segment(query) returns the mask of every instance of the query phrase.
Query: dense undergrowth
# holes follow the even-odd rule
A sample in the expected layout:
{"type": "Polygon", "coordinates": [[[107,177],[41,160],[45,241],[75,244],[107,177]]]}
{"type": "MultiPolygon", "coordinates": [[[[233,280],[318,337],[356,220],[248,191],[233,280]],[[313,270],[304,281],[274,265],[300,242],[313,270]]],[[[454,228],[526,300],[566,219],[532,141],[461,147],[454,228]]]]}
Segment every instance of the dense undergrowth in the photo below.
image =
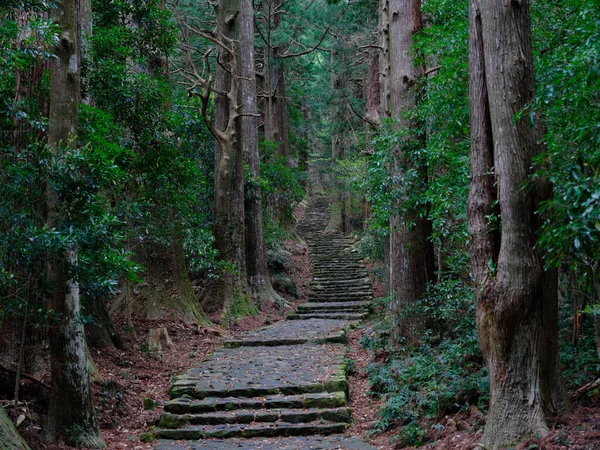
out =
{"type": "MultiPolygon", "coordinates": [[[[472,288],[466,283],[456,280],[446,279],[430,287],[423,299],[404,312],[407,316],[423,318],[424,327],[412,345],[405,342],[394,352],[389,345],[389,333],[390,327],[388,311],[389,296],[378,300],[378,314],[370,333],[363,338],[361,345],[373,352],[373,361],[366,368],[369,377],[372,395],[384,400],[384,405],[380,411],[373,432],[378,433],[392,429],[397,430],[393,440],[404,445],[422,445],[433,439],[444,426],[442,422],[446,415],[469,411],[473,406],[485,414],[489,400],[489,387],[487,373],[478,341],[475,320],[475,306],[472,288]]],[[[572,305],[564,298],[560,308],[561,327],[560,354],[564,378],[568,389],[573,390],[596,378],[598,362],[591,317],[585,317],[576,347],[572,343],[572,305]]]]}

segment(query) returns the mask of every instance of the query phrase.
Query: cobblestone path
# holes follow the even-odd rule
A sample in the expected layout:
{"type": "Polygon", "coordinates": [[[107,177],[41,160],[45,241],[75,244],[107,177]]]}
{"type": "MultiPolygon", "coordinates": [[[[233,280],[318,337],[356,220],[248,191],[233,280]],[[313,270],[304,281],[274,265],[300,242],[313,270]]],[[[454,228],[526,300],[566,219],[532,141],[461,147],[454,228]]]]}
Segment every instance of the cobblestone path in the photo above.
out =
{"type": "Polygon", "coordinates": [[[296,230],[308,241],[314,277],[308,303],[302,305],[285,320],[229,341],[206,361],[175,379],[170,390],[171,400],[165,404],[157,435],[159,439],[157,450],[234,449],[332,449],[369,450],[375,448],[363,441],[343,435],[351,420],[351,411],[347,401],[348,386],[345,363],[345,330],[355,322],[368,316],[372,292],[366,270],[357,254],[350,249],[350,239],[342,234],[323,234],[328,218],[328,199],[317,197],[311,202],[296,230]]]}

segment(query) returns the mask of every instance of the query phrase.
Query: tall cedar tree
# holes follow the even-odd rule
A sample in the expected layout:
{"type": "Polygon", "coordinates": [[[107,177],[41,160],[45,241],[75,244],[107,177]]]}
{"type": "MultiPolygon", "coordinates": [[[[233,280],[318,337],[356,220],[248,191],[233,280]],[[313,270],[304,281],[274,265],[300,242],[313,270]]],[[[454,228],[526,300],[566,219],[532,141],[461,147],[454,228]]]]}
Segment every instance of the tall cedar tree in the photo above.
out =
{"type": "Polygon", "coordinates": [[[244,197],[243,157],[238,132],[238,122],[240,115],[238,97],[239,86],[237,61],[239,52],[236,42],[239,38],[239,0],[220,0],[214,3],[217,19],[217,66],[215,84],[215,124],[209,127],[215,138],[214,226],[215,246],[221,258],[230,265],[230,270],[225,272],[214,284],[203,304],[208,310],[222,308],[224,316],[232,315],[237,316],[256,312],[256,310],[250,299],[247,282],[244,220],[245,216],[244,197]]]}
{"type": "Polygon", "coordinates": [[[529,180],[533,158],[543,150],[543,129],[539,120],[532,114],[522,112],[534,101],[535,89],[528,1],[493,2],[480,0],[471,0],[470,11],[471,181],[468,210],[469,230],[473,237],[470,246],[472,270],[474,275],[479,339],[488,368],[490,385],[490,407],[481,446],[487,449],[496,449],[524,439],[548,433],[548,419],[564,408],[566,399],[559,370],[558,351],[558,322],[557,275],[555,270],[545,270],[536,245],[541,218],[535,213],[541,200],[548,198],[551,188],[546,184],[529,180]],[[496,216],[501,225],[489,220],[491,216],[496,216]]]}
{"type": "MultiPolygon", "coordinates": [[[[382,71],[382,95],[387,115],[397,121],[397,129],[406,133],[402,143],[393,149],[391,169],[393,178],[400,178],[404,176],[403,172],[412,162],[408,154],[415,145],[423,145],[416,130],[417,124],[408,117],[414,110],[419,100],[418,82],[424,73],[424,68],[416,63],[412,52],[413,36],[423,28],[419,0],[383,0],[380,10],[384,53],[383,63],[386,67],[382,71]]],[[[413,338],[419,325],[414,318],[408,319],[402,313],[405,307],[413,304],[424,294],[427,283],[434,277],[434,263],[433,244],[427,239],[431,232],[431,224],[427,219],[420,217],[418,211],[410,209],[404,213],[395,213],[390,220],[390,238],[387,246],[389,267],[388,275],[390,291],[392,295],[391,310],[394,322],[391,339],[393,344],[397,344],[400,337],[413,338]]],[[[427,178],[426,167],[417,167],[423,174],[423,180],[427,178]]]]}
{"type": "MultiPolygon", "coordinates": [[[[52,374],[48,420],[45,430],[46,439],[51,442],[65,442],[70,445],[98,448],[105,446],[96,424],[92,396],[83,323],[81,319],[81,308],[78,283],[69,277],[69,266],[76,264],[77,256],[75,249],[69,247],[63,255],[48,264],[48,280],[52,289],[49,300],[49,308],[52,312],[49,327],[49,337],[52,374]]],[[[51,151],[58,158],[62,149],[76,145],[80,94],[80,60],[78,36],[78,22],[79,0],[63,0],[52,12],[53,19],[61,29],[55,50],[56,58],[50,65],[50,101],[48,133],[48,144],[51,151]]],[[[50,183],[47,192],[48,227],[52,229],[60,224],[59,198],[50,183]]]]}

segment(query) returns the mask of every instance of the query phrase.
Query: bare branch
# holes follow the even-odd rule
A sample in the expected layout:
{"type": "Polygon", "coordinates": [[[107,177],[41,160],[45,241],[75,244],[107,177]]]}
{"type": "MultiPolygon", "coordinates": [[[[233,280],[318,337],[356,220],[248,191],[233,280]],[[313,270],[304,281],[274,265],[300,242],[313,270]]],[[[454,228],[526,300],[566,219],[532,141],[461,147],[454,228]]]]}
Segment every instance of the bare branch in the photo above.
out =
{"type": "Polygon", "coordinates": [[[351,99],[347,96],[343,88],[339,90],[343,93],[342,94],[348,101],[349,106],[356,116],[366,123],[374,130],[375,130],[379,129],[379,124],[378,122],[374,120],[364,116],[357,111],[352,103],[351,99]]]}
{"type": "Polygon", "coordinates": [[[441,66],[438,65],[438,66],[433,67],[426,70],[423,74],[423,76],[426,76],[441,69],[441,66]]]}

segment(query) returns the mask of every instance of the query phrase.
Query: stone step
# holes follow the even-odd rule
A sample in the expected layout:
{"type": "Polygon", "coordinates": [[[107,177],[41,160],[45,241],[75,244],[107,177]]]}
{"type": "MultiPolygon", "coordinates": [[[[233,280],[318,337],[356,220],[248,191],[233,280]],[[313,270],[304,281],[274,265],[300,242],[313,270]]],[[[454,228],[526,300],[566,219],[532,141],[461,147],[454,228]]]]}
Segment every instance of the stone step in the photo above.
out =
{"type": "Polygon", "coordinates": [[[360,301],[358,302],[331,302],[317,303],[309,302],[298,306],[297,311],[298,313],[305,312],[336,311],[338,310],[351,311],[370,311],[371,302],[365,301],[360,301]]]}
{"type": "Polygon", "coordinates": [[[222,439],[243,437],[244,438],[285,436],[304,436],[317,434],[326,435],[345,432],[344,431],[350,425],[346,423],[335,423],[323,421],[318,422],[302,423],[289,423],[285,422],[267,423],[235,424],[211,425],[191,425],[177,429],[161,429],[157,431],[157,438],[162,439],[185,440],[191,440],[211,438],[218,438],[222,439]]]}
{"type": "Polygon", "coordinates": [[[315,319],[310,321],[306,321],[302,323],[293,323],[282,321],[256,331],[249,332],[237,338],[226,341],[224,345],[230,348],[235,348],[245,346],[273,346],[296,345],[308,343],[314,344],[329,343],[346,343],[346,335],[343,329],[348,325],[346,322],[338,320],[315,319]]]}
{"type": "Polygon", "coordinates": [[[313,283],[318,284],[322,282],[342,281],[347,282],[353,282],[364,279],[367,275],[366,272],[349,273],[348,271],[343,271],[339,272],[333,271],[322,271],[318,274],[314,274],[313,283]]]}
{"type": "Polygon", "coordinates": [[[291,314],[286,317],[287,320],[298,320],[318,318],[338,319],[349,320],[362,320],[368,317],[369,313],[367,312],[322,312],[324,313],[308,312],[304,313],[296,312],[298,313],[291,314]]]}
{"type": "Polygon", "coordinates": [[[346,287],[340,286],[336,287],[332,286],[319,286],[321,285],[313,287],[311,291],[312,294],[343,294],[366,295],[372,295],[372,290],[370,287],[362,286],[358,286],[346,287]]]}
{"type": "Polygon", "coordinates": [[[178,414],[195,414],[207,412],[213,412],[234,410],[241,409],[268,409],[287,408],[291,409],[306,408],[337,408],[347,405],[347,400],[345,392],[341,391],[329,392],[298,395],[270,395],[262,397],[248,398],[224,397],[226,398],[208,397],[201,400],[195,400],[190,397],[184,397],[168,401],[164,406],[164,410],[169,413],[178,414]]]}
{"type": "Polygon", "coordinates": [[[309,303],[338,303],[346,301],[350,302],[359,301],[364,301],[368,302],[372,301],[372,297],[368,296],[348,299],[343,297],[343,296],[331,298],[323,298],[316,296],[312,297],[309,297],[309,303]]]}
{"type": "Polygon", "coordinates": [[[360,287],[371,290],[371,283],[366,279],[362,278],[360,279],[352,280],[340,279],[336,279],[317,281],[313,281],[311,284],[312,288],[324,288],[329,287],[345,289],[354,289],[360,287]]]}
{"type": "Polygon", "coordinates": [[[321,421],[348,423],[350,422],[350,408],[346,407],[326,409],[276,409],[244,410],[224,411],[193,414],[175,414],[167,413],[162,415],[158,427],[165,429],[174,429],[184,427],[190,425],[206,425],[239,424],[279,422],[296,423],[303,423],[321,421]]]}
{"type": "MultiPolygon", "coordinates": [[[[246,347],[223,349],[211,355],[210,359],[204,362],[198,367],[190,369],[183,375],[176,377],[169,392],[171,398],[186,396],[198,399],[209,397],[255,397],[280,394],[291,395],[310,393],[346,391],[347,385],[344,358],[345,346],[338,344],[302,344],[298,345],[246,347]]],[[[318,319],[338,319],[338,317],[314,316],[318,319]]]]}
{"type": "Polygon", "coordinates": [[[365,301],[369,300],[372,295],[370,292],[344,293],[338,293],[334,292],[330,293],[320,292],[314,293],[309,293],[309,302],[324,302],[331,301],[335,302],[352,301],[365,301]]]}
{"type": "Polygon", "coordinates": [[[304,436],[269,438],[259,438],[251,439],[235,438],[227,440],[215,439],[206,439],[190,441],[181,441],[177,443],[172,441],[162,440],[158,441],[158,445],[155,450],[281,450],[285,449],[290,450],[318,449],[323,450],[376,450],[376,448],[365,442],[357,438],[337,434],[326,436],[304,436]]]}
{"type": "Polygon", "coordinates": [[[372,291],[371,286],[367,286],[360,284],[362,285],[350,286],[347,287],[342,285],[333,286],[321,285],[314,285],[311,291],[312,294],[325,293],[338,293],[359,292],[363,292],[367,295],[371,295],[372,291]]]}
{"type": "Polygon", "coordinates": [[[363,296],[366,297],[372,296],[372,291],[367,291],[365,290],[353,292],[350,296],[347,290],[331,289],[321,289],[310,292],[310,297],[316,297],[320,296],[327,297],[339,297],[341,301],[353,301],[349,299],[354,296],[354,298],[363,296]]]}

